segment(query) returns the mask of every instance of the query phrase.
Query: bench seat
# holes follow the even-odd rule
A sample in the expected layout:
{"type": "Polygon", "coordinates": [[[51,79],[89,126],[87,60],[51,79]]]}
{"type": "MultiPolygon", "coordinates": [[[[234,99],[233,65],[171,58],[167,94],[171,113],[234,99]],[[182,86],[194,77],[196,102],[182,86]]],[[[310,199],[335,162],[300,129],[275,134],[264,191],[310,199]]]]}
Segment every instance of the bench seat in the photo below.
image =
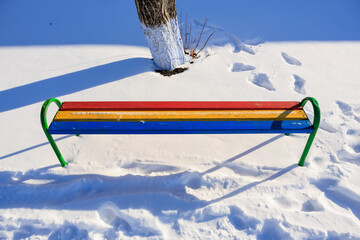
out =
{"type": "MultiPolygon", "coordinates": [[[[319,125],[320,113],[316,100],[312,98],[305,98],[302,102],[286,101],[266,102],[254,101],[250,102],[236,101],[208,102],[203,101],[193,102],[188,101],[166,102],[157,101],[139,102],[66,102],[62,103],[56,99],[48,99],[43,106],[41,116],[43,129],[62,165],[66,165],[55,143],[52,138],[51,134],[245,134],[304,133],[311,134],[306,149],[310,147],[319,125]],[[60,107],[49,127],[46,121],[46,115],[47,109],[51,102],[55,102],[60,107]],[[308,100],[312,102],[315,114],[314,124],[311,124],[303,107],[308,100]]],[[[303,166],[303,161],[298,163],[303,166]]]]}

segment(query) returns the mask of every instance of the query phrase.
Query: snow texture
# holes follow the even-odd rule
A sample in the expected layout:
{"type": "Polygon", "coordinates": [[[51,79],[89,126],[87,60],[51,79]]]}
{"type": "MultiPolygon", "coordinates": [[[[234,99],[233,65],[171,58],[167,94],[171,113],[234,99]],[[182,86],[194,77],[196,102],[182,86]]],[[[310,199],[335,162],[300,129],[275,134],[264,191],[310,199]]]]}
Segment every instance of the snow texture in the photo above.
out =
{"type": "MultiPolygon", "coordinates": [[[[0,7],[0,239],[70,239],[328,239],[360,239],[360,67],[360,18],[357,0],[325,2],[308,0],[250,1],[197,1],[185,0],[177,2],[179,9],[188,14],[194,36],[202,31],[203,22],[193,21],[191,17],[204,20],[209,16],[203,37],[216,31],[199,58],[194,61],[186,72],[168,77],[157,74],[137,16],[136,8],[132,1],[110,1],[81,0],[68,2],[39,0],[35,1],[3,1],[0,7]],[[309,135],[303,134],[189,135],[54,135],[55,140],[69,165],[62,169],[41,128],[39,116],[43,100],[55,97],[62,101],[298,101],[306,96],[315,97],[319,102],[322,116],[319,129],[303,168],[296,165],[309,135]]],[[[56,114],[56,104],[49,106],[48,121],[56,114]]],[[[314,111],[308,103],[305,108],[311,121],[314,111]]]]}

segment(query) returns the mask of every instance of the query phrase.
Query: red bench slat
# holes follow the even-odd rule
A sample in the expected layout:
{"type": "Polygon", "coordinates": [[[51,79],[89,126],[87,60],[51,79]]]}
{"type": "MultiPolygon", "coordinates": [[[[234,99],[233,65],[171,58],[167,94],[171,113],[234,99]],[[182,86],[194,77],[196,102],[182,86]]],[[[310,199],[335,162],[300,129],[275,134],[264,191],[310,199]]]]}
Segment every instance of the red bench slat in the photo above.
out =
{"type": "Polygon", "coordinates": [[[301,110],[302,108],[298,102],[292,101],[276,101],[264,102],[252,101],[248,102],[232,101],[212,102],[206,101],[170,101],[132,101],[121,101],[106,102],[100,101],[98,102],[64,102],[59,110],[64,111],[81,111],[83,110],[100,111],[135,110],[236,110],[268,110],[272,109],[277,110],[283,109],[284,110],[301,110]]]}

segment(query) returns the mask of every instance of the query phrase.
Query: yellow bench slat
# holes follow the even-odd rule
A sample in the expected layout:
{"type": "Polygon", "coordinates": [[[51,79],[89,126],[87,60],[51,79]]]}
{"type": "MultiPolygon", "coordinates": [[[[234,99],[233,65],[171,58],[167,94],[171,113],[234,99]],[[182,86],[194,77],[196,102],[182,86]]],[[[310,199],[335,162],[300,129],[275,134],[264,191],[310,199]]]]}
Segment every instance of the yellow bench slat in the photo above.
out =
{"type": "Polygon", "coordinates": [[[208,111],[205,110],[201,111],[105,111],[58,111],[53,121],[119,121],[148,120],[152,121],[172,120],[174,121],[179,120],[244,120],[242,121],[251,120],[304,120],[308,119],[304,111],[302,110],[220,110],[208,111]]]}

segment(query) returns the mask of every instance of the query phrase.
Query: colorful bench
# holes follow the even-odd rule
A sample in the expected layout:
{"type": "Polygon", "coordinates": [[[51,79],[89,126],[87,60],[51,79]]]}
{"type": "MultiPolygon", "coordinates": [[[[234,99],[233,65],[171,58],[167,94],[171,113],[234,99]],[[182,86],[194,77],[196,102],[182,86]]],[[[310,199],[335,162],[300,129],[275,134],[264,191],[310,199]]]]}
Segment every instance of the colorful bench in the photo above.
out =
{"type": "Polygon", "coordinates": [[[308,97],[299,102],[288,101],[282,102],[241,102],[237,101],[227,102],[162,102],[158,101],[144,102],[66,102],[62,103],[56,99],[50,99],[44,102],[41,111],[41,121],[43,129],[62,166],[67,164],[60,152],[51,134],[173,134],[269,134],[282,133],[287,135],[291,133],[306,133],[310,135],[298,165],[303,166],[306,158],[319,126],[320,122],[320,107],[314,98],[308,97]],[[52,101],[56,103],[59,108],[50,126],[47,123],[47,110],[52,101]],[[314,114],[314,120],[312,125],[303,108],[308,101],[312,103],[314,114]]]}

